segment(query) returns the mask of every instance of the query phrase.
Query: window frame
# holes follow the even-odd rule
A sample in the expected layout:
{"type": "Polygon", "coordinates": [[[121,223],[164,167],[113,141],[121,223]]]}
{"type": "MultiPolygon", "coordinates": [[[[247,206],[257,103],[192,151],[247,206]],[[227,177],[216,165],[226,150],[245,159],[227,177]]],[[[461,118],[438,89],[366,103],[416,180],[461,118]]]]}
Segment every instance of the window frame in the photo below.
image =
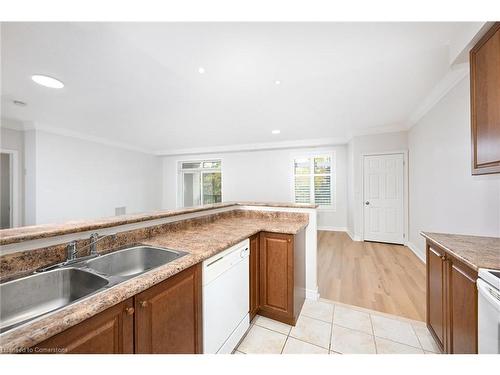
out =
{"type": "MultiPolygon", "coordinates": [[[[330,157],[331,162],[330,181],[330,194],[331,204],[327,205],[318,205],[319,210],[336,212],[336,199],[337,181],[336,176],[337,172],[336,165],[336,155],[334,150],[318,150],[316,151],[311,151],[300,153],[295,153],[291,155],[291,176],[290,180],[292,199],[295,204],[296,199],[295,190],[295,160],[302,158],[309,158],[310,160],[311,171],[314,172],[314,157],[330,157]]],[[[309,173],[302,176],[309,176],[311,180],[310,189],[310,195],[312,199],[309,204],[316,204],[314,201],[314,176],[319,175],[324,175],[326,174],[321,174],[309,173]]]]}
{"type": "Polygon", "coordinates": [[[177,192],[176,203],[177,208],[185,208],[184,203],[184,180],[183,176],[185,172],[191,171],[200,173],[200,194],[201,200],[200,204],[204,206],[203,199],[203,172],[221,172],[221,203],[223,202],[224,196],[224,183],[223,162],[223,158],[197,158],[195,159],[180,159],[176,160],[176,166],[177,170],[176,177],[177,178],[176,183],[177,192]],[[216,161],[220,162],[220,168],[201,168],[183,169],[182,166],[183,163],[199,163],[208,162],[210,161],[216,161]]]}

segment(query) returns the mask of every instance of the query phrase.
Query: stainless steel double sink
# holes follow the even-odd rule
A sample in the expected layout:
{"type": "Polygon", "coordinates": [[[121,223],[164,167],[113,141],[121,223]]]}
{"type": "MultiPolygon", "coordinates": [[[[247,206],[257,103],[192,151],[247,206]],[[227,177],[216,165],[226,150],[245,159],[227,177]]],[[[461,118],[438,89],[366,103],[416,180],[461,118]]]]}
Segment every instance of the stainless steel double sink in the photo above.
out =
{"type": "Polygon", "coordinates": [[[17,326],[48,313],[69,305],[91,295],[111,287],[155,268],[160,267],[185,255],[187,253],[163,248],[140,245],[120,250],[107,254],[61,266],[53,269],[8,282],[0,284],[0,334],[17,326]]]}

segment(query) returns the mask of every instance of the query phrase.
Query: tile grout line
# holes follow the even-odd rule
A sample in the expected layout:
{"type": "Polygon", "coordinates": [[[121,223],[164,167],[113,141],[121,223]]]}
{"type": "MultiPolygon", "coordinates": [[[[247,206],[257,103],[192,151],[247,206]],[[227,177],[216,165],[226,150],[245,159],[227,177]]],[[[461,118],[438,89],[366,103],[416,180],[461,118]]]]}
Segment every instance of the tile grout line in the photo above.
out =
{"type": "Polygon", "coordinates": [[[234,352],[239,352],[245,354],[247,353],[239,349],[240,345],[248,334],[251,328],[256,326],[271,332],[282,335],[286,337],[279,353],[284,354],[284,350],[288,342],[290,337],[300,342],[328,351],[328,355],[330,352],[343,354],[333,349],[333,344],[334,334],[333,330],[335,325],[352,331],[371,335],[373,341],[376,354],[380,354],[377,345],[376,337],[384,340],[411,348],[417,349],[423,353],[428,352],[434,354],[441,354],[432,350],[427,350],[423,347],[421,338],[417,335],[416,326],[420,326],[420,322],[413,323],[407,319],[400,319],[396,316],[390,316],[390,314],[381,314],[376,311],[371,313],[367,313],[361,309],[353,309],[351,310],[362,312],[368,315],[370,322],[371,334],[360,330],[335,323],[335,318],[338,306],[349,308],[341,303],[339,304],[319,300],[319,301],[332,306],[332,313],[330,321],[325,320],[310,316],[307,314],[299,314],[299,318],[302,316],[313,321],[320,322],[331,326],[328,345],[324,347],[315,343],[307,341],[302,338],[295,337],[291,334],[293,327],[287,324],[282,324],[288,328],[287,333],[284,333],[271,328],[266,327],[258,323],[260,315],[250,322],[250,328],[243,338],[234,352]],[[375,335],[374,322],[374,317],[380,317],[411,325],[411,331],[417,339],[416,345],[398,341],[394,339],[375,335]]]}
{"type": "Polygon", "coordinates": [[[419,344],[421,349],[425,352],[425,349],[423,347],[419,337],[415,330],[415,327],[414,329],[413,325],[410,324],[411,328],[415,335],[419,344]]]}
{"type": "Polygon", "coordinates": [[[334,318],[336,309],[336,305],[334,304],[333,303],[333,308],[331,322],[331,326],[330,335],[329,344],[328,353],[329,355],[332,350],[331,348],[332,346],[333,332],[334,322],[334,318]]]}
{"type": "Polygon", "coordinates": [[[371,333],[354,328],[349,327],[342,324],[337,323],[333,323],[333,325],[341,327],[345,329],[351,330],[356,332],[361,333],[368,335],[375,336],[373,333],[373,328],[371,331],[372,333],[371,333]]]}
{"type": "MultiPolygon", "coordinates": [[[[283,335],[289,335],[292,327],[290,325],[290,327],[287,334],[284,333],[276,330],[274,329],[269,328],[262,325],[257,324],[257,322],[252,325],[257,325],[259,327],[267,329],[274,332],[279,333],[283,335]]],[[[274,321],[280,323],[282,322],[274,321]]],[[[286,323],[281,323],[284,324],[286,323]]],[[[271,318],[270,320],[272,320],[271,318]]]]}
{"type": "MultiPolygon", "coordinates": [[[[322,346],[315,343],[310,342],[305,340],[306,339],[296,337],[292,335],[291,336],[291,331],[290,329],[290,334],[289,336],[294,339],[304,342],[308,344],[320,347],[324,349],[327,349],[327,348],[322,346]]],[[[325,324],[331,324],[324,321],[312,318],[305,316],[306,318],[315,320],[321,322],[325,324]]],[[[330,344],[328,344],[328,351],[329,350],[330,344]]]]}
{"type": "MultiPolygon", "coordinates": [[[[405,342],[398,341],[394,339],[380,336],[376,335],[374,331],[373,324],[372,315],[379,315],[377,314],[368,314],[370,315],[370,319],[372,322],[372,326],[373,334],[374,338],[378,338],[390,341],[398,344],[405,345],[407,346],[425,351],[415,330],[412,324],[410,323],[405,321],[401,321],[397,319],[392,319],[400,322],[409,324],[411,326],[411,330],[414,334],[417,340],[419,346],[412,345],[405,342]]],[[[385,318],[387,317],[381,316],[385,318]]]]}
{"type": "Polygon", "coordinates": [[[280,353],[282,355],[287,342],[288,342],[288,340],[290,336],[288,335],[287,334],[285,341],[281,350],[280,353]]]}
{"type": "Polygon", "coordinates": [[[373,336],[374,338],[378,338],[384,340],[390,341],[397,344],[407,346],[416,349],[420,349],[424,351],[426,351],[423,348],[412,345],[410,345],[406,343],[404,343],[387,338],[378,336],[373,336]]]}
{"type": "Polygon", "coordinates": [[[374,345],[375,350],[375,354],[379,354],[378,351],[377,342],[376,344],[374,329],[373,325],[372,314],[368,314],[369,316],[370,322],[372,333],[372,338],[374,345]]]}
{"type": "Polygon", "coordinates": [[[338,304],[339,306],[366,313],[400,321],[405,322],[412,324],[425,325],[424,321],[417,320],[393,314],[375,310],[359,306],[353,305],[338,301],[331,300],[323,298],[320,298],[319,301],[330,304],[338,304]]]}

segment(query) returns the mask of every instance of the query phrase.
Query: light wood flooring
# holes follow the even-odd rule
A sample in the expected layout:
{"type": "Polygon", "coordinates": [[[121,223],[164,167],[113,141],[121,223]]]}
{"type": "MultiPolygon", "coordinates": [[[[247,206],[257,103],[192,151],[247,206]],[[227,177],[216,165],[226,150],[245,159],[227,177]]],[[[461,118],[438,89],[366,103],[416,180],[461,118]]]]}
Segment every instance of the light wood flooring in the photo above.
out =
{"type": "Polygon", "coordinates": [[[370,242],[352,241],[350,237],[344,232],[318,231],[318,277],[319,291],[321,298],[327,299],[416,320],[424,321],[426,308],[425,293],[425,266],[409,248],[403,246],[370,242]]]}

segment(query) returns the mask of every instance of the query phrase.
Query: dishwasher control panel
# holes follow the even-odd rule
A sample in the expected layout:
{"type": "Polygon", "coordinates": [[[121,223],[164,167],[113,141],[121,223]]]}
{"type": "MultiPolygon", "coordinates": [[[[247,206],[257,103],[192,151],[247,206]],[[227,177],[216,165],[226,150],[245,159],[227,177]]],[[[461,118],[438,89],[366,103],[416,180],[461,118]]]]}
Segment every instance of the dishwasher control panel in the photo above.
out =
{"type": "Polygon", "coordinates": [[[214,280],[228,270],[249,256],[250,252],[249,240],[247,239],[219,253],[203,262],[203,286],[214,280]]]}

